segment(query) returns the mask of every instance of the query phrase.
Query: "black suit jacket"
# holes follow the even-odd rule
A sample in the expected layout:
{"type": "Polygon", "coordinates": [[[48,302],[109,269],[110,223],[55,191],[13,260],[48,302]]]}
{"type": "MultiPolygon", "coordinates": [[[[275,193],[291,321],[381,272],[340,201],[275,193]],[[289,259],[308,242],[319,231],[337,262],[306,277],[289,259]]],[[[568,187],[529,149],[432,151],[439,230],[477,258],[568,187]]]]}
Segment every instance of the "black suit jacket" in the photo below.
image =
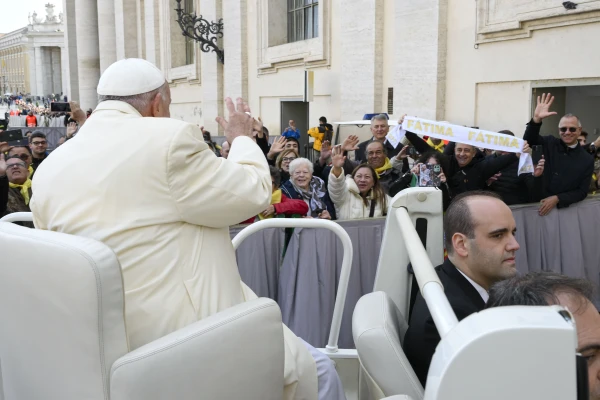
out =
{"type": "MultiPolygon", "coordinates": [[[[412,312],[408,329],[404,339],[404,351],[415,372],[424,387],[432,357],[438,344],[441,339],[423,297],[418,293],[412,312]]],[[[446,260],[441,266],[435,267],[449,302],[459,321],[474,313],[480,311],[486,306],[481,296],[468,280],[462,275],[450,261],[446,260]]]]}
{"type": "MultiPolygon", "coordinates": [[[[369,144],[375,140],[372,138],[368,140],[360,143],[357,150],[355,150],[355,161],[360,163],[367,162],[366,149],[369,144]]],[[[387,157],[391,159],[397,155],[401,150],[403,146],[401,143],[395,149],[387,140],[384,144],[387,153],[387,157]]]]}

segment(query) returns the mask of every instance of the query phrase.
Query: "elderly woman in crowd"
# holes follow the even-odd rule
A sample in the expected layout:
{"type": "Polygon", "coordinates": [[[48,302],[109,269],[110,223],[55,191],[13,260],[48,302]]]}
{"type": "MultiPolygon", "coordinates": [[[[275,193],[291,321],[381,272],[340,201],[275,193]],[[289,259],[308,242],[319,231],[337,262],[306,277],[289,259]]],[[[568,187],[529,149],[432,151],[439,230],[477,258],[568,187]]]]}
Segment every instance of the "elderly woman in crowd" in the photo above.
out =
{"type": "Polygon", "coordinates": [[[286,182],[290,179],[289,167],[290,163],[300,157],[296,150],[292,149],[286,149],[279,153],[275,163],[275,167],[279,170],[280,174],[280,179],[282,184],[286,182]]]}
{"type": "Polygon", "coordinates": [[[303,200],[299,199],[294,200],[287,197],[280,188],[280,172],[274,166],[269,166],[272,183],[272,194],[270,206],[260,214],[245,221],[241,224],[250,224],[264,219],[275,218],[288,218],[301,217],[307,215],[308,211],[308,205],[303,200]]]}
{"type": "Polygon", "coordinates": [[[391,199],[384,191],[380,184],[378,176],[374,168],[370,165],[365,163],[360,165],[355,168],[351,175],[345,176],[343,169],[346,157],[344,156],[341,146],[335,146],[332,152],[332,167],[328,181],[328,190],[335,207],[338,220],[385,216],[391,199]]]}
{"type": "Polygon", "coordinates": [[[329,197],[324,181],[320,178],[313,176],[313,164],[307,158],[296,158],[289,165],[290,180],[284,183],[281,187],[283,193],[291,199],[300,199],[305,201],[309,208],[307,217],[326,219],[336,219],[335,210],[334,206],[329,197]]]}
{"type": "MultiPolygon", "coordinates": [[[[16,156],[12,156],[4,160],[4,155],[0,153],[0,217],[15,212],[30,212],[29,203],[32,195],[31,186],[31,181],[29,178],[29,173],[26,163],[16,156]]],[[[22,223],[23,226],[33,227],[33,223],[22,223]]]]}

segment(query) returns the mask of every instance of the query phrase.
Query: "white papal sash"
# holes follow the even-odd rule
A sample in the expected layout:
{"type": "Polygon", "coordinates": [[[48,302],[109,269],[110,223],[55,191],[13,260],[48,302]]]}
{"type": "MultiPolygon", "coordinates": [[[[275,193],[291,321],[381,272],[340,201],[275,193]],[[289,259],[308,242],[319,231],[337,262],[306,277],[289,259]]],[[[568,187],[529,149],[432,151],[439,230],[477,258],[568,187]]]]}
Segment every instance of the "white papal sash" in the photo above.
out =
{"type": "Polygon", "coordinates": [[[519,138],[499,133],[450,124],[445,122],[432,121],[413,117],[405,117],[402,126],[402,131],[396,133],[394,140],[402,139],[406,130],[422,136],[427,136],[438,139],[447,140],[457,143],[467,144],[478,147],[506,152],[521,153],[519,161],[518,174],[528,173],[532,173],[534,170],[532,159],[529,153],[522,153],[523,146],[525,145],[525,141],[519,138]]]}

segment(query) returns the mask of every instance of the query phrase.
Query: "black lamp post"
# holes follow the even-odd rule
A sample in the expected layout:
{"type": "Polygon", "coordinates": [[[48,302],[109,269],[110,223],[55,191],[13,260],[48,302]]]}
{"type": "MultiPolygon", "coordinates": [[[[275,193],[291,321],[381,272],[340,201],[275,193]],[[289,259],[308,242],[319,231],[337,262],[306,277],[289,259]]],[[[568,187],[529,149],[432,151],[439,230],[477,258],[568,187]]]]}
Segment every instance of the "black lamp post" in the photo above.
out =
{"type": "Polygon", "coordinates": [[[217,44],[218,37],[223,37],[223,19],[220,19],[216,22],[210,22],[195,13],[189,13],[184,11],[181,6],[181,0],[176,0],[177,4],[176,12],[178,17],[177,19],[183,35],[200,43],[200,48],[202,52],[208,52],[212,51],[216,53],[220,62],[224,64],[224,50],[220,49],[217,44]]]}

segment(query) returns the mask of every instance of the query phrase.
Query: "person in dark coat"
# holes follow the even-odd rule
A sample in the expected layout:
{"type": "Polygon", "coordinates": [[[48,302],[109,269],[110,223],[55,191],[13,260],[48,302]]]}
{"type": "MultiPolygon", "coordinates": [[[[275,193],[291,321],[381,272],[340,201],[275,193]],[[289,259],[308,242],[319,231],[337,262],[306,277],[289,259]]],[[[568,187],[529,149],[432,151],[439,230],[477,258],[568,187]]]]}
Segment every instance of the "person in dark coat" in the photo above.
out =
{"type": "Polygon", "coordinates": [[[572,114],[567,114],[560,119],[559,126],[560,138],[552,136],[541,136],[540,131],[542,120],[557,113],[549,110],[555,98],[548,93],[537,97],[537,105],[532,119],[528,124],[523,138],[531,145],[541,145],[546,162],[544,178],[544,192],[539,211],[539,215],[546,216],[554,207],[563,208],[585,199],[589,189],[594,167],[594,158],[582,148],[578,141],[582,128],[579,118],[572,114]]]}
{"type": "MultiPolygon", "coordinates": [[[[484,308],[488,297],[488,290],[492,284],[516,276],[515,253],[520,247],[515,238],[516,224],[510,209],[496,194],[486,191],[473,191],[457,196],[450,205],[446,213],[444,230],[448,259],[436,269],[451,307],[459,321],[484,308]]],[[[419,292],[411,312],[409,327],[405,335],[403,348],[408,359],[421,383],[425,386],[431,361],[437,346],[441,339],[426,302],[419,292]]]]}
{"type": "MultiPolygon", "coordinates": [[[[542,197],[543,183],[542,175],[544,170],[545,160],[542,158],[535,167],[534,173],[528,173],[518,174],[519,160],[515,161],[511,164],[498,172],[495,177],[488,181],[488,186],[490,190],[500,195],[505,203],[508,205],[522,204],[540,201],[542,197]]],[[[487,158],[496,158],[509,153],[498,151],[487,158]]],[[[507,130],[499,131],[499,132],[510,136],[515,136],[512,132],[507,130]]]]}
{"type": "Polygon", "coordinates": [[[389,131],[388,117],[384,114],[380,114],[372,118],[370,130],[373,135],[371,139],[360,143],[355,151],[355,161],[359,164],[367,161],[367,154],[366,149],[369,144],[374,141],[377,141],[382,143],[386,151],[387,155],[390,159],[398,154],[401,150],[403,146],[401,143],[395,149],[386,137],[389,131]]]}
{"type": "MultiPolygon", "coordinates": [[[[519,160],[515,153],[511,153],[497,157],[486,159],[484,155],[475,147],[471,145],[451,142],[444,148],[444,154],[447,158],[448,172],[446,176],[451,196],[454,197],[467,191],[476,190],[482,190],[486,188],[486,182],[501,170],[519,160]]],[[[420,155],[434,150],[426,142],[414,133],[406,131],[406,137],[420,155]]]]}

